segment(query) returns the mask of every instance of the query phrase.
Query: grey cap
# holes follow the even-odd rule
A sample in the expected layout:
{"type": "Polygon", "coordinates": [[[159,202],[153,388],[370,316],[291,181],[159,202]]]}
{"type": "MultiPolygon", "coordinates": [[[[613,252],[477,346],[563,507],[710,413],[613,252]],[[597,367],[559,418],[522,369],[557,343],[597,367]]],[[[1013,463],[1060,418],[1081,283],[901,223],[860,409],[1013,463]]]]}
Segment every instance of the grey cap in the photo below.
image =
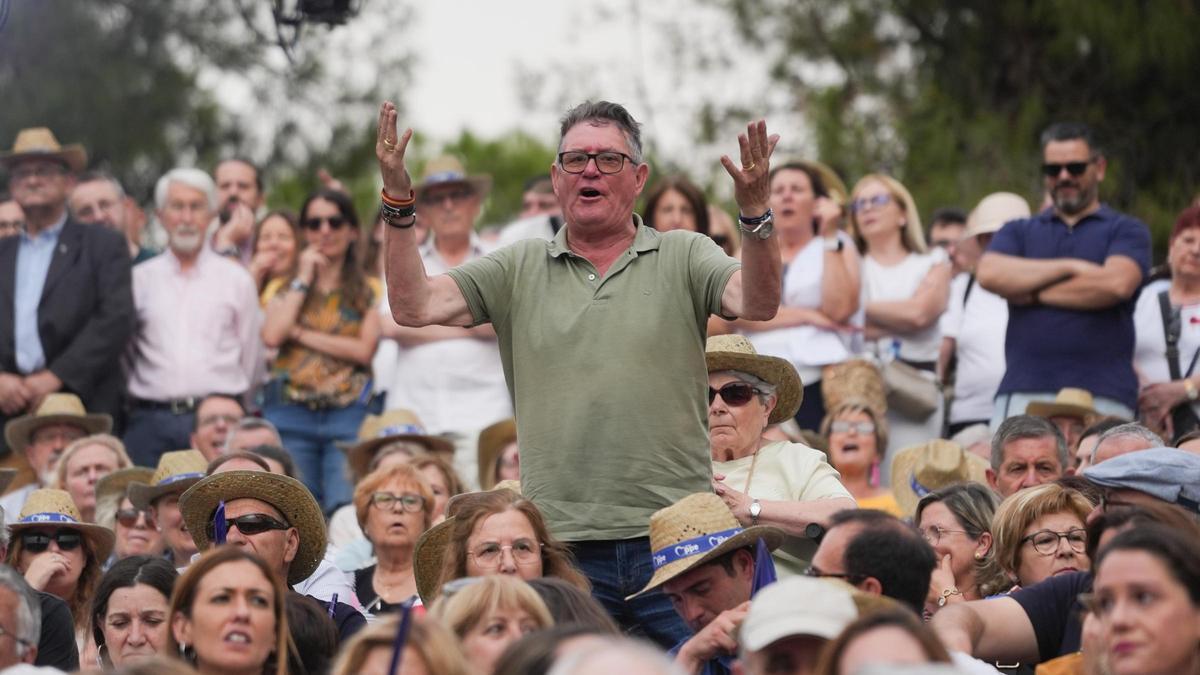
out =
{"type": "Polygon", "coordinates": [[[1200,513],[1200,455],[1170,447],[1158,447],[1124,454],[1085,469],[1082,475],[1091,482],[1103,487],[1127,489],[1139,491],[1169,503],[1181,506],[1193,512],[1200,513]]]}

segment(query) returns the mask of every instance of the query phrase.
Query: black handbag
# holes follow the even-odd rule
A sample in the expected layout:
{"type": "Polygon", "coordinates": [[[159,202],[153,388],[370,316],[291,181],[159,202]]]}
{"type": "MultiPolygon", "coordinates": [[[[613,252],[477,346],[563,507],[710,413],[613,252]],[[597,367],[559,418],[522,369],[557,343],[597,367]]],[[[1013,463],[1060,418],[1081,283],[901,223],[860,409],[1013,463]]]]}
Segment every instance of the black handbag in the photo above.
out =
{"type": "MultiPolygon", "coordinates": [[[[1191,375],[1200,356],[1200,347],[1193,355],[1186,373],[1181,375],[1178,345],[1182,328],[1181,310],[1170,305],[1169,290],[1162,290],[1158,296],[1166,344],[1166,358],[1172,382],[1191,375]]],[[[1171,409],[1174,437],[1178,438],[1200,427],[1200,421],[1191,406],[1191,401],[1186,401],[1171,409]]]]}

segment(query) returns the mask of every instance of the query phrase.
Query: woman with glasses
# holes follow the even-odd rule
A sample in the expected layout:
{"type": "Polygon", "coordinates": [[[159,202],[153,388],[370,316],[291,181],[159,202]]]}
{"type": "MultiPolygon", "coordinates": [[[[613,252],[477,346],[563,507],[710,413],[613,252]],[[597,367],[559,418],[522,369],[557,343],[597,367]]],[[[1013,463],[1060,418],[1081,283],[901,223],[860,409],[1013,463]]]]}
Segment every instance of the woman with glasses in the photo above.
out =
{"type": "Polygon", "coordinates": [[[1059,574],[1088,570],[1086,518],[1094,507],[1080,492],[1054,483],[1047,483],[1019,491],[1003,501],[995,513],[992,526],[995,561],[1019,587],[1027,587],[1059,574]]]}
{"type": "Polygon", "coordinates": [[[353,440],[366,414],[375,411],[370,365],[380,336],[380,314],[374,309],[382,296],[378,279],[368,279],[357,257],[359,233],[358,218],[348,195],[322,187],[307,198],[300,212],[306,245],[300,256],[295,275],[286,286],[278,282],[268,289],[269,300],[261,336],[268,347],[279,350],[265,394],[263,415],[276,426],[285,445],[294,456],[304,481],[327,513],[351,499],[345,456],[334,443],[353,440]]]}
{"type": "Polygon", "coordinates": [[[375,470],[362,479],[355,488],[354,504],[358,521],[366,538],[373,546],[377,562],[354,573],[356,595],[363,608],[374,614],[399,611],[401,604],[417,595],[413,557],[418,538],[432,525],[434,497],[428,483],[419,471],[410,464],[395,464],[375,470]]]}
{"type": "MultiPolygon", "coordinates": [[[[884,361],[896,360],[916,370],[916,376],[928,381],[927,393],[935,390],[935,373],[941,338],[937,322],[948,303],[951,266],[943,249],[928,251],[916,205],[909,191],[892,177],[880,174],[869,174],[858,181],[850,196],[850,231],[864,256],[862,276],[863,298],[866,319],[865,334],[876,354],[884,361]]],[[[900,448],[923,443],[940,436],[942,420],[941,394],[935,393],[938,408],[925,416],[910,408],[907,414],[890,405],[887,415],[890,437],[889,454],[900,448]]],[[[886,460],[882,467],[885,480],[891,474],[886,460]]]]}
{"type": "Polygon", "coordinates": [[[150,509],[137,509],[127,495],[131,482],[150,483],[154,471],[143,467],[127,467],[113,472],[98,482],[96,489],[96,523],[113,531],[115,535],[113,553],[105,564],[106,571],[118,560],[136,555],[161,556],[166,549],[165,540],[156,520],[150,509]]]}
{"type": "Polygon", "coordinates": [[[511,575],[525,580],[546,576],[558,577],[587,592],[591,590],[589,582],[575,566],[569,548],[551,535],[540,512],[534,504],[512,490],[498,489],[490,492],[463,494],[451,502],[447,512],[453,516],[440,526],[447,532],[445,551],[441,553],[442,569],[438,587],[457,579],[495,575],[511,575]]]}
{"type": "Polygon", "coordinates": [[[828,441],[828,461],[838,473],[842,484],[856,501],[858,508],[882,510],[898,517],[905,515],[891,490],[882,484],[880,467],[887,444],[887,422],[864,401],[851,399],[840,404],[828,413],[821,426],[821,433],[828,441]]]}
{"type": "Polygon", "coordinates": [[[914,524],[934,549],[939,563],[932,574],[926,610],[931,613],[950,603],[981,599],[1005,590],[1009,587],[1008,578],[994,561],[991,525],[998,503],[996,494],[982,484],[970,482],[953,484],[925,495],[917,504],[914,524]]]}
{"type": "Polygon", "coordinates": [[[709,338],[705,354],[709,373],[709,399],[708,421],[715,490],[743,526],[766,524],[777,526],[789,535],[773,555],[779,576],[802,573],[816,550],[815,540],[829,517],[836,512],[856,505],[821,452],[801,444],[767,439],[763,436],[766,425],[790,419],[799,405],[803,389],[794,367],[785,359],[757,354],[747,338],[736,334],[709,338]]]}
{"type": "Polygon", "coordinates": [[[5,562],[23,575],[31,588],[54,595],[66,602],[74,620],[77,642],[83,647],[90,618],[89,608],[92,594],[101,575],[101,569],[113,548],[114,535],[107,528],[83,522],[76,506],[67,492],[53,489],[39,489],[30,494],[16,522],[10,526],[11,541],[5,562]]]}
{"type": "Polygon", "coordinates": [[[802,429],[817,430],[826,412],[820,384],[823,366],[842,362],[852,355],[854,327],[859,308],[861,259],[850,237],[840,231],[846,187],[831,169],[814,162],[790,162],[772,168],[770,176],[770,206],[773,211],[783,270],[783,293],[779,310],[775,317],[765,322],[735,321],[734,326],[749,337],[759,352],[784,358],[796,368],[804,384],[803,402],[794,418],[802,429]]]}
{"type": "Polygon", "coordinates": [[[540,596],[521,579],[496,575],[492,575],[441,598],[431,607],[430,616],[451,629],[458,637],[464,654],[476,672],[482,675],[490,675],[494,672],[496,663],[507,648],[527,634],[553,626],[553,620],[540,596]]]}
{"type": "Polygon", "coordinates": [[[1200,541],[1192,530],[1172,528],[1157,524],[1150,524],[1120,533],[1102,547],[1095,561],[1095,577],[1092,594],[1080,598],[1099,624],[1100,640],[1108,672],[1114,675],[1138,675],[1161,674],[1200,675],[1200,541]]]}
{"type": "Polygon", "coordinates": [[[118,470],[130,467],[132,463],[126,452],[124,445],[119,439],[108,434],[97,434],[76,440],[66,447],[55,466],[53,479],[48,487],[67,491],[79,509],[85,522],[96,522],[97,486],[101,479],[118,470]]]}
{"type": "Polygon", "coordinates": [[[115,563],[101,580],[91,604],[92,633],[97,649],[97,665],[106,670],[121,667],[166,653],[169,630],[168,622],[169,602],[178,574],[172,565],[161,557],[133,556],[115,563]]]}

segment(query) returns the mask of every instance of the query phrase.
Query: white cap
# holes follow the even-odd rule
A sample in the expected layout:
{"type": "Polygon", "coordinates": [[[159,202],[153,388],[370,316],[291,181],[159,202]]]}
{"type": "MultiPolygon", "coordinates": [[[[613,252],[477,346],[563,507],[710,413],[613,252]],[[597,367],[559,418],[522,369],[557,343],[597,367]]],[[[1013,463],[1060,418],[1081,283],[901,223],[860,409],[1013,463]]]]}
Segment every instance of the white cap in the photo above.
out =
{"type": "Polygon", "coordinates": [[[811,635],[829,640],[837,637],[846,626],[858,617],[857,608],[850,593],[842,587],[816,578],[798,576],[784,579],[763,588],[753,599],[748,614],[741,627],[740,643],[748,651],[758,651],[783,638],[800,635],[811,635]]]}

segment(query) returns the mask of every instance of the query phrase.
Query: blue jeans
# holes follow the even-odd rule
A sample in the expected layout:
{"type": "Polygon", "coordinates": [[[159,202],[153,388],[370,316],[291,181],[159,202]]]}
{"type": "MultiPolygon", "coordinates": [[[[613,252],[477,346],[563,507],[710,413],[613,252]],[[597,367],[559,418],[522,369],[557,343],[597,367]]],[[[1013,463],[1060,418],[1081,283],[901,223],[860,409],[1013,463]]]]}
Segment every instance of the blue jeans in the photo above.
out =
{"type": "Polygon", "coordinates": [[[570,543],[580,569],[592,583],[592,594],[627,633],[647,638],[666,651],[692,634],[664,593],[658,589],[629,601],[624,598],[641,590],[649,581],[652,575],[651,554],[648,536],[625,540],[583,541],[570,543]]]}
{"type": "Polygon", "coordinates": [[[312,410],[304,406],[268,399],[262,410],[263,416],[277,427],[284,445],[295,461],[300,473],[300,478],[310,490],[326,514],[351,501],[353,489],[349,476],[345,454],[334,444],[339,441],[352,441],[356,439],[360,425],[370,410],[370,405],[357,402],[345,407],[312,410]]]}
{"type": "Polygon", "coordinates": [[[123,440],[130,458],[135,466],[155,468],[163,453],[191,448],[191,435],[194,430],[194,413],[185,413],[177,414],[165,409],[134,408],[130,413],[123,440]]]}

